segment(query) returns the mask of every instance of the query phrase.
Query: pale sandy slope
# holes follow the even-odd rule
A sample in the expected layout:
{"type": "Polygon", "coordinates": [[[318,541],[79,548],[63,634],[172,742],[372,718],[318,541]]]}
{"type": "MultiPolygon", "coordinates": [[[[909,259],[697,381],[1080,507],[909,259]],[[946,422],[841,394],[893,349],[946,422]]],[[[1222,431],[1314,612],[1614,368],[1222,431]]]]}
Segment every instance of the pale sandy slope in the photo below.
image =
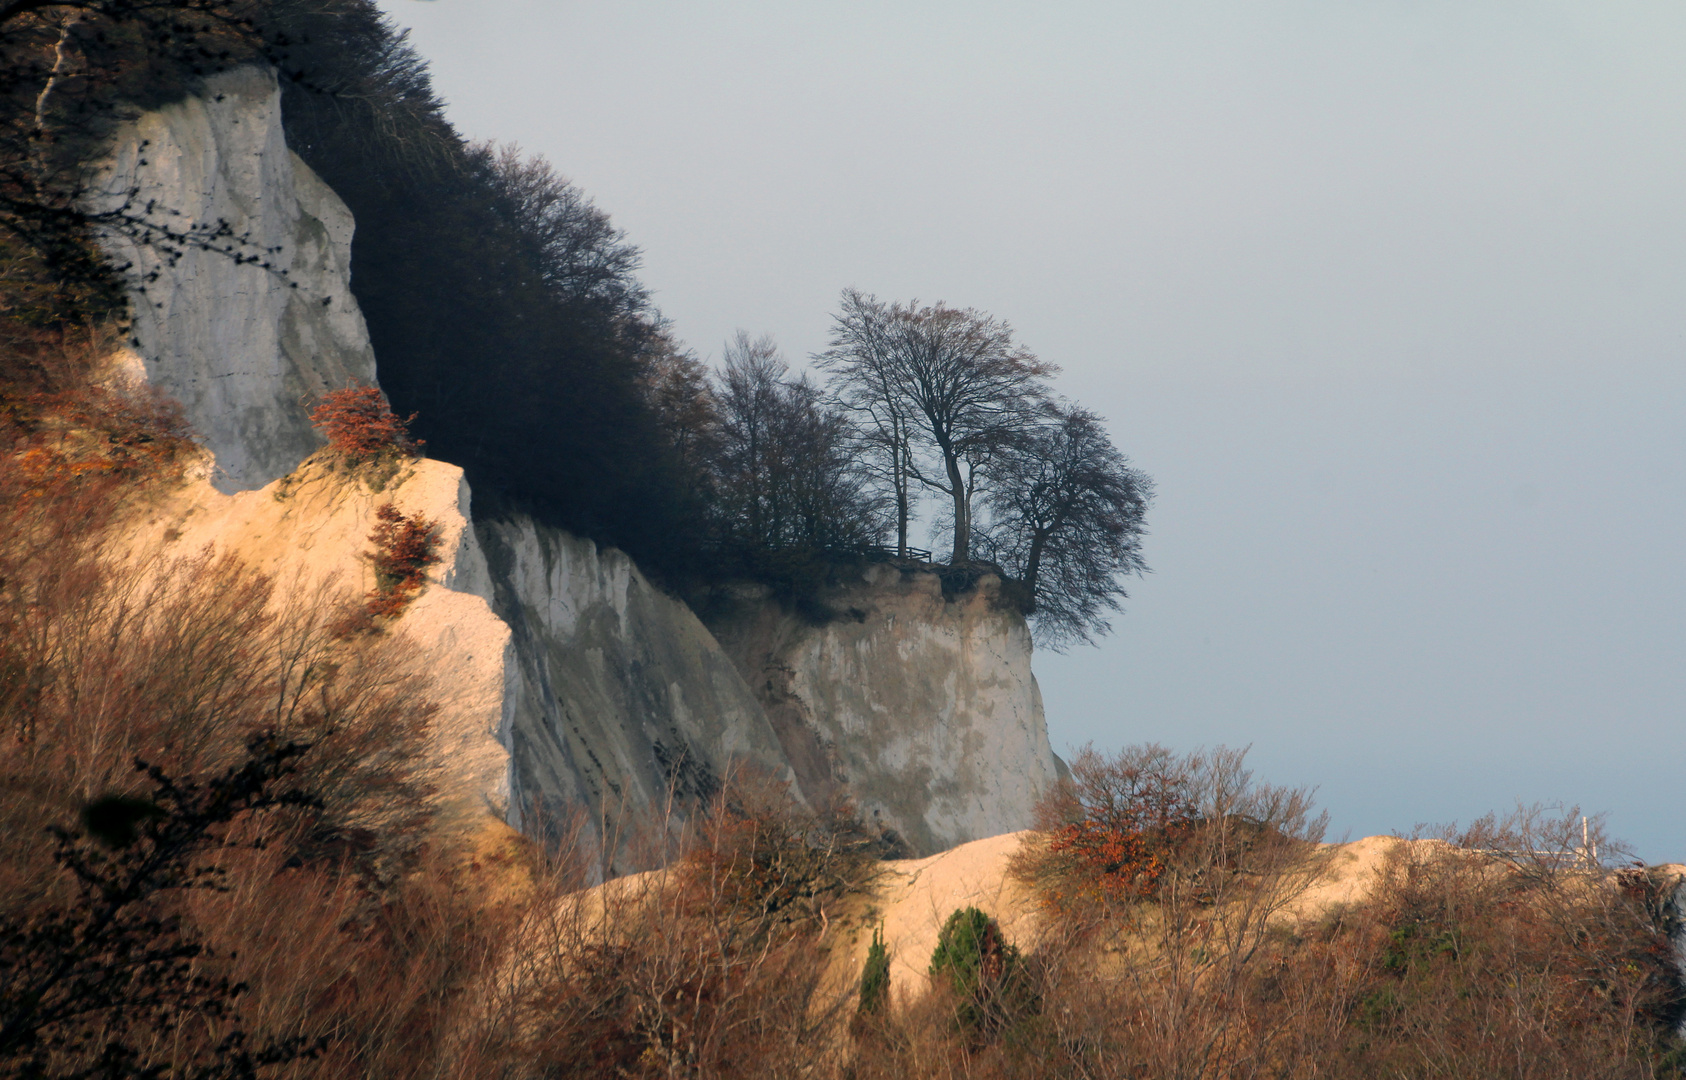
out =
{"type": "Polygon", "coordinates": [[[418,515],[436,524],[439,562],[427,570],[428,583],[389,631],[414,643],[418,695],[438,704],[430,736],[441,773],[440,792],[442,816],[454,830],[505,836],[509,794],[509,756],[501,738],[512,668],[509,629],[489,608],[490,582],[470,524],[467,486],[458,467],[422,458],[407,464],[379,490],[312,459],[264,488],[228,495],[218,492],[201,475],[160,496],[124,533],[134,557],[166,563],[202,555],[233,556],[276,581],[276,605],[322,604],[329,595],[358,598],[375,585],[369,557],[377,507],[389,502],[405,515],[418,515]]]}
{"type": "MultiPolygon", "coordinates": [[[[1009,873],[1009,864],[1020,843],[1035,835],[1027,830],[971,842],[930,858],[885,863],[872,895],[831,931],[838,935],[833,954],[836,974],[844,983],[859,977],[875,929],[880,929],[891,956],[891,984],[898,1004],[905,1005],[925,992],[929,984],[927,970],[943,922],[955,910],[971,905],[997,919],[1007,939],[1025,948],[1033,946],[1040,928],[1041,910],[1037,899],[1009,873]]],[[[1387,856],[1404,844],[1435,844],[1439,841],[1409,841],[1387,836],[1375,836],[1349,843],[1325,846],[1328,863],[1320,877],[1281,913],[1286,918],[1314,917],[1338,905],[1357,902],[1367,897],[1387,856]]]]}

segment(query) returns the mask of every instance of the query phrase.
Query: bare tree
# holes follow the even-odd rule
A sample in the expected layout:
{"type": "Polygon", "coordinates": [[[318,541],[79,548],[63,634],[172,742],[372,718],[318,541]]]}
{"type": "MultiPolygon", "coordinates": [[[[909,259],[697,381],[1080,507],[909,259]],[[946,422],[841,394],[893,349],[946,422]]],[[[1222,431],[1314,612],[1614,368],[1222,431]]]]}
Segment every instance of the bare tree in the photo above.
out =
{"type": "Polygon", "coordinates": [[[888,492],[893,509],[898,557],[907,558],[909,526],[914,503],[913,478],[914,429],[910,402],[898,391],[895,328],[889,309],[855,289],[845,289],[828,350],[816,358],[820,365],[836,373],[834,400],[850,414],[864,469],[888,492]]]}
{"type": "Polygon", "coordinates": [[[1009,324],[985,313],[938,304],[921,308],[916,302],[885,304],[870,295],[847,289],[834,327],[831,347],[816,360],[832,373],[834,394],[857,412],[875,406],[872,423],[894,455],[902,455],[889,471],[905,468],[907,477],[948,496],[952,503],[953,561],[960,564],[971,559],[972,500],[979,477],[991,458],[1023,432],[1046,393],[1043,380],[1058,370],[1015,343],[1009,324]],[[919,446],[936,458],[932,462],[911,450],[919,446]],[[895,425],[906,422],[905,436],[895,425]]]}
{"type": "Polygon", "coordinates": [[[1038,641],[1057,649],[1076,642],[1086,642],[1110,629],[1104,613],[1120,610],[1119,601],[1127,597],[1120,578],[1147,571],[1140,544],[1153,482],[1112,445],[1100,417],[1078,406],[1051,403],[1045,407],[1041,423],[998,452],[985,502],[990,512],[990,528],[978,530],[979,548],[1026,587],[1038,641]]]}
{"type": "Polygon", "coordinates": [[[642,379],[644,395],[669,446],[692,475],[700,479],[707,463],[717,451],[719,419],[706,365],[664,333],[651,355],[642,379]]]}
{"type": "Polygon", "coordinates": [[[771,337],[752,338],[742,330],[725,349],[725,362],[713,390],[719,418],[715,473],[723,530],[732,541],[754,547],[835,547],[867,542],[878,535],[880,518],[877,504],[849,452],[848,425],[842,414],[825,406],[822,393],[803,376],[792,378],[771,337]]]}
{"type": "Polygon", "coordinates": [[[777,501],[771,475],[782,379],[788,370],[770,336],[753,339],[742,329],[724,350],[724,364],[716,380],[715,397],[719,404],[721,444],[716,466],[728,532],[753,543],[767,543],[776,529],[777,501]]]}
{"type": "Polygon", "coordinates": [[[633,319],[648,312],[650,296],[635,276],[641,260],[640,251],[593,201],[542,157],[524,155],[519,145],[485,143],[472,147],[471,154],[488,165],[513,219],[521,223],[524,240],[535,248],[535,261],[547,289],[570,301],[600,304],[615,319],[633,319]]]}

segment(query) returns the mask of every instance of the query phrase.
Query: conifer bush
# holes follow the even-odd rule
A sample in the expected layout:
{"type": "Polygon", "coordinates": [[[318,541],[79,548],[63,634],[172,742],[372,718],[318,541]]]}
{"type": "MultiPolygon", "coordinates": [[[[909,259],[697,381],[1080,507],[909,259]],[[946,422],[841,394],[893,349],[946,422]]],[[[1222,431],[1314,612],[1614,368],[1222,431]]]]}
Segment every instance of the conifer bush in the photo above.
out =
{"type": "Polygon", "coordinates": [[[890,988],[890,960],[888,951],[882,939],[882,927],[875,930],[863,968],[859,1000],[858,1012],[863,1015],[875,1015],[883,1012],[888,1004],[890,988]]]}
{"type": "Polygon", "coordinates": [[[929,975],[952,992],[955,1002],[954,1020],[963,1028],[982,1033],[992,1032],[1034,1013],[1036,1002],[1019,949],[1007,941],[996,921],[977,908],[969,906],[952,912],[940,931],[929,968],[929,975]]]}

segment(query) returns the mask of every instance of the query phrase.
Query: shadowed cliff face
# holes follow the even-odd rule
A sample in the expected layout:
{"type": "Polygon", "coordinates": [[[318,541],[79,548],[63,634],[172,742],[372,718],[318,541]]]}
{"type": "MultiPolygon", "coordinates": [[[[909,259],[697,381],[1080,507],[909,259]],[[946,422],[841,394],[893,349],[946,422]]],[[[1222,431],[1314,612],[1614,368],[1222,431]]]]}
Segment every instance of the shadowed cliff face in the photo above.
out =
{"type": "Polygon", "coordinates": [[[1059,775],[1059,764],[1049,745],[1039,689],[1031,670],[1032,642],[1022,615],[1000,600],[1000,579],[987,574],[962,593],[946,597],[937,574],[881,565],[869,568],[860,582],[837,588],[822,598],[836,616],[822,625],[784,608],[757,591],[743,591],[710,620],[711,628],[760,699],[810,802],[848,795],[866,817],[896,830],[914,852],[923,854],[1030,825],[1034,804],[1059,775]]]}
{"type": "Polygon", "coordinates": [[[732,770],[751,767],[780,780],[793,778],[780,745],[758,701],[725,653],[686,605],[652,586],[625,553],[519,518],[475,523],[491,570],[494,609],[512,627],[521,676],[512,720],[516,813],[552,815],[581,808],[609,828],[640,829],[673,808],[678,821],[700,801],[713,797],[732,770]]]}
{"type": "Polygon", "coordinates": [[[363,320],[349,287],[352,216],[343,203],[286,145],[281,126],[280,93],[273,72],[247,66],[210,78],[203,98],[193,97],[144,115],[121,128],[91,187],[90,209],[123,212],[130,224],[107,230],[101,243],[117,265],[129,265],[135,346],[146,379],[182,402],[200,440],[216,457],[212,481],[224,494],[258,488],[282,476],[321,444],[302,402],[352,381],[374,382],[376,365],[363,320]]]}

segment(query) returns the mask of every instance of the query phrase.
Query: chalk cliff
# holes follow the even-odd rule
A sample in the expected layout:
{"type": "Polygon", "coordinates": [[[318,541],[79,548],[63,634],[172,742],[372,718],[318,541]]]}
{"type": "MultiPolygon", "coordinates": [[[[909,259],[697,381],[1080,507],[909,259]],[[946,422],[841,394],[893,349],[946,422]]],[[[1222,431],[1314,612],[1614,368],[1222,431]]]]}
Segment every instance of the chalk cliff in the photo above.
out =
{"type": "Polygon", "coordinates": [[[357,479],[311,460],[265,488],[223,496],[203,480],[192,481],[156,505],[139,538],[169,556],[190,556],[206,548],[237,556],[256,570],[271,575],[292,602],[312,602],[324,585],[360,596],[375,585],[366,557],[377,505],[390,502],[404,514],[423,516],[437,526],[439,563],[428,569],[428,583],[392,629],[416,645],[419,672],[427,679],[427,695],[439,705],[432,727],[433,748],[442,774],[441,808],[448,825],[473,829],[476,817],[507,818],[511,800],[509,729],[517,668],[509,630],[488,605],[489,577],[469,516],[469,490],[458,467],[420,459],[389,480],[378,493],[357,479]]]}
{"type": "Polygon", "coordinates": [[[395,630],[415,641],[433,677],[429,692],[441,704],[434,728],[451,815],[508,816],[510,804],[509,717],[515,668],[508,627],[490,610],[490,578],[470,522],[470,492],[459,468],[440,462],[416,461],[376,492],[363,483],[306,461],[323,443],[309,421],[309,401],[327,389],[376,379],[373,350],[350,284],[351,213],[284,143],[278,83],[270,70],[243,67],[208,79],[205,93],[140,116],[116,132],[109,155],[96,171],[89,208],[108,217],[102,244],[117,265],[128,265],[134,344],[115,359],[120,367],[180,400],[212,463],[158,506],[134,541],[186,556],[206,547],[232,552],[297,596],[308,596],[325,581],[359,594],[374,583],[366,558],[376,505],[387,502],[439,525],[441,561],[395,630]]]}
{"type": "Polygon", "coordinates": [[[332,574],[363,589],[374,507],[386,499],[444,523],[447,557],[397,628],[422,643],[443,708],[438,725],[454,802],[534,830],[562,813],[634,817],[713,792],[733,769],[749,765],[788,780],[812,803],[847,795],[922,853],[1027,825],[1032,803],[1055,776],[1023,618],[999,603],[993,577],[946,596],[936,575],[879,566],[826,599],[839,616],[816,626],[750,588],[710,629],[682,602],[652,585],[627,556],[519,516],[471,521],[469,489],[454,466],[420,461],[380,493],[305,461],[321,442],[308,421],[309,399],[351,379],[375,382],[375,359],[349,283],[350,212],[284,144],[274,74],[245,68],[210,79],[206,94],[144,115],[118,132],[92,206],[128,216],[105,233],[107,251],[131,268],[135,373],[180,399],[215,463],[209,484],[197,481],[153,527],[179,544],[235,550],[286,580],[332,574]],[[159,227],[184,238],[162,247],[138,242],[159,227]]]}
{"type": "Polygon", "coordinates": [[[832,588],[821,599],[833,616],[817,620],[775,603],[760,590],[743,590],[709,624],[764,706],[804,791],[816,798],[846,793],[864,814],[898,831],[914,853],[924,854],[1028,826],[1033,806],[1061,768],[1049,744],[1039,687],[1031,670],[1032,644],[1023,616],[1000,599],[1000,578],[987,573],[946,594],[938,573],[884,564],[869,567],[859,580],[832,588]]]}
{"type": "Polygon", "coordinates": [[[342,201],[285,145],[278,86],[272,71],[246,66],[209,79],[203,97],[191,97],[123,124],[91,184],[90,209],[104,216],[103,244],[116,265],[127,265],[132,297],[133,365],[143,366],[145,378],[182,402],[199,437],[216,459],[211,481],[224,494],[261,487],[285,474],[321,444],[300,402],[353,380],[374,382],[374,357],[361,314],[350,290],[351,214],[342,201]]]}
{"type": "Polygon", "coordinates": [[[557,815],[575,807],[634,826],[673,797],[677,806],[713,795],[732,768],[751,764],[778,778],[792,778],[781,747],[757,699],[704,626],[684,603],[654,587],[623,552],[520,518],[478,522],[476,530],[491,570],[494,607],[513,629],[520,674],[511,720],[517,814],[557,815]]]}

